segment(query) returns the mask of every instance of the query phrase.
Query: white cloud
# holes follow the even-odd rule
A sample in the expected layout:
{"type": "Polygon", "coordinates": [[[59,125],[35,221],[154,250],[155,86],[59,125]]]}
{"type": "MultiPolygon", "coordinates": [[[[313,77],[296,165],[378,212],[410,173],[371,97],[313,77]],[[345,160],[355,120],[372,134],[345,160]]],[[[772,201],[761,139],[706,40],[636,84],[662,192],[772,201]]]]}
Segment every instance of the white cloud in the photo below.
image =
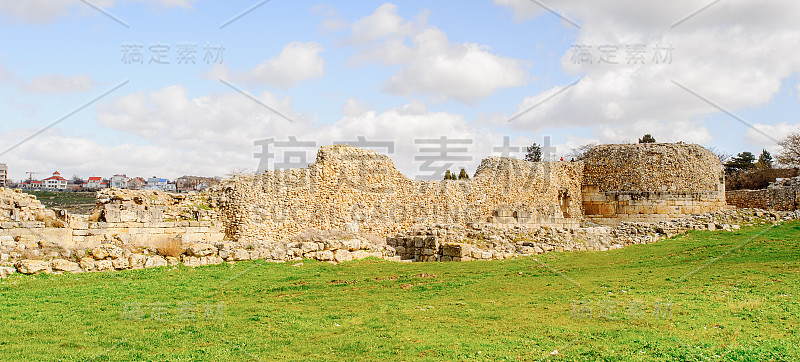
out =
{"type": "Polygon", "coordinates": [[[378,8],[374,13],[353,23],[351,31],[352,32],[350,41],[357,43],[367,43],[391,36],[410,36],[416,31],[417,25],[410,21],[405,21],[402,17],[397,14],[397,6],[390,3],[385,3],[378,8]]]}
{"type": "Polygon", "coordinates": [[[600,125],[593,130],[593,134],[598,138],[601,143],[634,143],[645,134],[650,134],[654,136],[658,142],[677,142],[681,141],[686,143],[707,144],[713,140],[709,129],[705,126],[698,122],[684,121],[663,121],[649,120],[651,121],[640,120],[628,124],[600,125]]]}
{"type": "Polygon", "coordinates": [[[350,23],[339,18],[338,12],[331,6],[327,4],[317,4],[309,11],[313,14],[325,18],[320,24],[320,29],[325,33],[330,33],[348,28],[350,23]]]}
{"type": "Polygon", "coordinates": [[[267,60],[253,69],[242,72],[231,71],[226,65],[216,65],[204,75],[210,78],[231,80],[251,86],[257,86],[266,84],[283,88],[290,88],[302,81],[318,78],[324,75],[325,60],[320,54],[324,51],[323,47],[315,42],[304,43],[294,42],[285,46],[279,55],[267,60]]]}
{"type": "MultiPolygon", "coordinates": [[[[549,100],[513,122],[512,126],[525,130],[554,124],[564,127],[594,127],[602,125],[597,131],[608,140],[638,137],[633,132],[653,133],[658,139],[704,142],[711,140],[708,130],[702,124],[702,117],[720,112],[717,108],[678,86],[676,82],[723,108],[734,111],[765,104],[781,91],[781,81],[800,70],[800,53],[793,51],[794,45],[800,44],[800,31],[793,20],[800,16],[800,3],[784,0],[753,2],[738,0],[719,2],[672,28],[671,26],[701,7],[697,2],[686,0],[653,3],[612,0],[600,5],[588,0],[567,0],[553,5],[556,10],[580,24],[574,44],[591,47],[592,63],[577,61],[571,48],[562,56],[561,63],[564,70],[582,80],[575,86],[549,100]],[[645,64],[628,64],[628,45],[646,44],[645,64]],[[599,63],[599,46],[618,46],[616,64],[599,63]],[[672,46],[672,61],[667,64],[656,64],[653,60],[656,46],[672,46]]],[[[495,0],[496,4],[511,8],[518,20],[541,16],[555,16],[529,0],[495,0]]],[[[514,114],[518,114],[561,89],[565,84],[551,87],[522,101],[514,114]]],[[[565,21],[564,28],[572,28],[565,21]]]]}
{"type": "MultiPolygon", "coordinates": [[[[367,104],[355,99],[349,99],[342,106],[348,113],[334,124],[318,125],[313,117],[296,113],[289,98],[279,98],[268,92],[257,95],[259,101],[290,117],[295,122],[288,122],[256,102],[236,92],[192,97],[184,86],[174,85],[151,92],[135,93],[99,103],[96,107],[99,125],[122,135],[118,143],[67,135],[57,129],[53,129],[31,140],[8,155],[14,158],[12,175],[19,179],[26,170],[50,172],[56,169],[66,175],[105,176],[126,172],[129,176],[156,176],[174,178],[186,173],[209,175],[223,175],[235,168],[255,169],[259,163],[253,154],[260,151],[252,142],[272,138],[282,142],[295,135],[300,141],[316,141],[316,147],[304,148],[309,162],[313,162],[318,147],[345,140],[356,141],[360,135],[371,141],[392,141],[396,152],[391,155],[400,170],[411,178],[422,174],[419,170],[421,163],[413,158],[420,154],[421,145],[414,143],[419,139],[468,139],[473,143],[466,145],[451,145],[451,147],[468,147],[468,152],[455,155],[469,156],[471,160],[455,162],[453,168],[464,167],[473,172],[482,158],[498,153],[494,148],[503,145],[503,136],[490,129],[476,126],[459,114],[429,111],[423,103],[417,102],[379,112],[369,109],[367,104]]],[[[0,134],[0,149],[33,133],[35,129],[10,131],[0,134]]],[[[522,148],[531,143],[529,139],[517,138],[511,144],[522,148]]],[[[284,149],[274,150],[277,160],[281,160],[284,149]]],[[[377,149],[383,154],[389,150],[377,149]]]]}
{"type": "Polygon", "coordinates": [[[747,145],[765,148],[776,148],[776,144],[775,140],[781,141],[791,133],[800,131],[800,124],[793,124],[785,122],[774,124],[755,123],[752,128],[748,128],[748,129],[744,136],[744,141],[747,145]],[[771,136],[769,137],[765,136],[764,134],[771,136]]]}
{"type": "Polygon", "coordinates": [[[407,21],[397,14],[397,6],[387,3],[378,8],[374,13],[353,23],[350,38],[346,43],[357,46],[359,52],[352,59],[353,64],[376,62],[388,65],[401,65],[401,69],[385,83],[383,90],[391,94],[407,96],[421,94],[455,99],[465,103],[471,103],[490,95],[503,88],[516,87],[527,83],[531,77],[520,60],[493,54],[489,47],[473,43],[452,43],[443,31],[427,24],[428,12],[423,12],[413,21],[407,21]]]}
{"type": "Polygon", "coordinates": [[[348,98],[342,108],[343,113],[348,116],[360,116],[366,113],[367,106],[363,103],[354,98],[348,98]]]}
{"type": "Polygon", "coordinates": [[[61,93],[84,92],[90,91],[96,87],[97,83],[93,80],[91,76],[86,75],[69,76],[58,74],[46,75],[38,76],[23,84],[22,89],[28,92],[43,94],[61,93]]]}
{"type": "MultiPolygon", "coordinates": [[[[71,16],[77,13],[84,15],[89,15],[100,16],[100,13],[86,5],[76,0],[26,0],[22,1],[10,0],[0,0],[0,11],[7,20],[15,21],[33,24],[44,24],[52,22],[59,18],[71,16]]],[[[192,9],[192,3],[196,0],[123,0],[123,2],[139,2],[149,4],[159,9],[166,9],[177,8],[192,9]]],[[[114,6],[117,2],[116,0],[93,0],[92,4],[100,8],[108,10],[114,6]]]]}
{"type": "Polygon", "coordinates": [[[341,30],[347,29],[350,25],[350,23],[344,20],[338,19],[325,19],[321,24],[322,29],[326,32],[329,33],[341,30]]]}

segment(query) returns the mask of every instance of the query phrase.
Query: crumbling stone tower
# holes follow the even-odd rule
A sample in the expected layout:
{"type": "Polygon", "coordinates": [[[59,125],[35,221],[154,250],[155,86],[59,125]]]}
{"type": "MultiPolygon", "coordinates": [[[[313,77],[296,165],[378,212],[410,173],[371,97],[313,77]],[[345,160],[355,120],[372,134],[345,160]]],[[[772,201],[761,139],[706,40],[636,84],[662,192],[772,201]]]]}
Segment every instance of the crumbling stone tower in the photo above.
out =
{"type": "Polygon", "coordinates": [[[586,220],[602,224],[616,224],[621,221],[654,222],[726,208],[723,166],[713,153],[699,145],[678,143],[652,143],[648,144],[622,144],[600,145],[588,152],[584,160],[584,173],[582,190],[584,214],[586,220]]]}

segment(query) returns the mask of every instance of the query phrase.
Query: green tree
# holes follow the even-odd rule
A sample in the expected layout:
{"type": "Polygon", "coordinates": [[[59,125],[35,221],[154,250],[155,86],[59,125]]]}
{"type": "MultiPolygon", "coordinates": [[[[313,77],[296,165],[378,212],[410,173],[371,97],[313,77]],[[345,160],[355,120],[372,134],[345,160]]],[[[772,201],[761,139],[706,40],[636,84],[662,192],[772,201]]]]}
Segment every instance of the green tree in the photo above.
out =
{"type": "Polygon", "coordinates": [[[726,173],[730,174],[742,171],[751,169],[755,167],[755,163],[756,157],[750,152],[746,151],[740,153],[729,161],[725,163],[726,173]]]}
{"type": "Polygon", "coordinates": [[[656,141],[654,137],[650,134],[645,134],[643,137],[638,140],[638,143],[656,143],[656,141]]]}
{"type": "Polygon", "coordinates": [[[446,170],[445,174],[444,175],[444,180],[450,180],[452,179],[452,175],[450,170],[446,170]]]}
{"type": "Polygon", "coordinates": [[[541,148],[537,143],[533,143],[531,146],[527,147],[527,152],[524,159],[525,161],[534,162],[540,162],[542,159],[542,152],[541,148]]]}
{"type": "Polygon", "coordinates": [[[460,172],[458,176],[458,180],[468,180],[469,178],[469,176],[464,168],[461,168],[460,172]]]}
{"type": "Polygon", "coordinates": [[[756,164],[757,168],[761,170],[770,169],[772,168],[773,163],[773,159],[771,155],[768,151],[764,150],[763,149],[760,155],[756,164]]]}

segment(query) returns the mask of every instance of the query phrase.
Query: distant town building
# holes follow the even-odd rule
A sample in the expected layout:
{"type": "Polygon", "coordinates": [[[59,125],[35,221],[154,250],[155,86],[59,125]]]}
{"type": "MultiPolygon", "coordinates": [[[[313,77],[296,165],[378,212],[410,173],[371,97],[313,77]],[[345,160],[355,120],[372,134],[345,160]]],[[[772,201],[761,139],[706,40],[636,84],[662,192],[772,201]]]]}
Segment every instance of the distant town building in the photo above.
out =
{"type": "Polygon", "coordinates": [[[84,187],[87,189],[92,190],[96,190],[101,189],[102,179],[101,177],[89,177],[84,187]]]}
{"type": "Polygon", "coordinates": [[[163,191],[167,188],[168,180],[166,179],[158,178],[154,176],[155,177],[148,178],[147,180],[147,184],[144,189],[151,190],[159,190],[163,191]]]}
{"type": "Polygon", "coordinates": [[[8,183],[7,172],[8,174],[8,168],[7,164],[1,163],[0,164],[0,187],[6,187],[8,183]]]}
{"type": "Polygon", "coordinates": [[[68,180],[61,177],[60,173],[56,171],[51,177],[42,180],[44,189],[61,190],[66,190],[68,185],[68,180]]]}
{"type": "Polygon", "coordinates": [[[190,191],[201,191],[219,183],[218,179],[209,177],[191,176],[183,176],[179,178],[178,177],[176,185],[177,191],[183,192],[190,191]]]}
{"type": "Polygon", "coordinates": [[[127,188],[131,190],[139,190],[144,189],[147,185],[147,181],[140,177],[134,177],[129,179],[127,183],[127,188]]]}
{"type": "Polygon", "coordinates": [[[22,188],[27,189],[35,189],[33,190],[43,189],[43,183],[42,181],[32,180],[27,180],[29,181],[24,181],[22,185],[22,188]]]}
{"type": "Polygon", "coordinates": [[[112,189],[113,188],[123,189],[127,188],[127,184],[129,180],[129,178],[125,175],[123,174],[121,175],[118,174],[111,177],[110,181],[112,189]]]}

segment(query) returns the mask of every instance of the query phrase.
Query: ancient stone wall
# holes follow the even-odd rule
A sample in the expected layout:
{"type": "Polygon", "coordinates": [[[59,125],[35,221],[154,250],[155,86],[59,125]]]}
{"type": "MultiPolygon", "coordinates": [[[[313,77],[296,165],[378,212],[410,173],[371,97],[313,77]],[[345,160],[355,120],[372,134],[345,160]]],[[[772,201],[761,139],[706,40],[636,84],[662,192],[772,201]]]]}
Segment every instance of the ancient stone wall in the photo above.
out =
{"type": "Polygon", "coordinates": [[[796,177],[784,180],[777,181],[769,185],[767,189],[755,190],[734,190],[726,192],[726,200],[728,204],[740,208],[757,208],[769,210],[790,211],[798,210],[800,206],[800,177],[796,177]]]}
{"type": "Polygon", "coordinates": [[[515,159],[495,157],[484,159],[472,179],[463,181],[415,181],[401,174],[387,156],[371,151],[348,146],[321,147],[314,164],[302,169],[268,172],[260,176],[229,181],[214,188],[215,206],[220,208],[229,238],[238,241],[273,242],[290,238],[310,228],[356,231],[386,237],[422,224],[448,223],[465,225],[472,222],[491,221],[506,225],[527,224],[568,224],[581,218],[580,188],[583,166],[580,162],[532,163],[515,159]]]}
{"type": "Polygon", "coordinates": [[[582,194],[584,217],[589,221],[605,224],[615,224],[622,221],[651,222],[677,218],[687,215],[713,211],[725,208],[724,172],[719,159],[712,153],[697,144],[629,144],[597,146],[586,154],[582,194]]]}
{"type": "Polygon", "coordinates": [[[155,248],[174,241],[184,245],[200,242],[220,242],[224,237],[222,224],[208,205],[208,195],[174,195],[153,191],[104,190],[98,193],[96,211],[91,215],[74,215],[62,210],[47,210],[32,196],[11,190],[2,190],[0,194],[0,204],[15,207],[9,214],[16,215],[16,219],[29,221],[0,221],[0,261],[9,263],[19,259],[62,258],[73,256],[77,251],[90,250],[104,244],[114,243],[131,248],[155,248]]]}
{"type": "Polygon", "coordinates": [[[47,219],[51,219],[55,216],[53,211],[47,209],[39,202],[35,196],[10,189],[0,187],[0,222],[6,227],[10,227],[15,226],[20,227],[23,225],[30,226],[39,225],[32,223],[43,222],[47,219]]]}
{"type": "Polygon", "coordinates": [[[688,216],[676,219],[645,223],[635,222],[622,222],[614,226],[591,226],[574,228],[538,227],[497,228],[489,224],[474,224],[466,228],[452,225],[433,225],[416,228],[387,239],[388,245],[394,248],[397,256],[404,260],[423,261],[442,261],[498,260],[545,253],[553,251],[605,251],[621,248],[629,245],[653,243],[692,230],[717,230],[732,231],[740,229],[742,225],[774,223],[800,219],[800,211],[781,211],[767,212],[755,209],[728,209],[719,211],[688,216]]]}

